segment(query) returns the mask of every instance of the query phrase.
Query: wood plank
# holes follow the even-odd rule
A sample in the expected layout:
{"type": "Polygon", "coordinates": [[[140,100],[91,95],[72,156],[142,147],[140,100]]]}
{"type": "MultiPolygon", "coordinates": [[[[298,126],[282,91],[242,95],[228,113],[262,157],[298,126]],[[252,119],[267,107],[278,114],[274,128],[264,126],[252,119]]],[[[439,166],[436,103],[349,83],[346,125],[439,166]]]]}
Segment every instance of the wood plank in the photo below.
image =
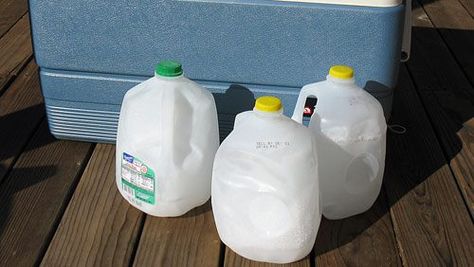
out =
{"type": "Polygon", "coordinates": [[[160,218],[147,215],[134,263],[134,266],[218,266],[219,262],[220,246],[221,242],[218,236],[209,202],[204,205],[196,208],[192,210],[183,216],[172,218],[160,218]]]}
{"type": "Polygon", "coordinates": [[[459,0],[463,6],[469,13],[471,16],[472,17],[474,18],[474,1],[470,0],[459,0]]]}
{"type": "MultiPolygon", "coordinates": [[[[25,14],[0,40],[0,79],[3,79],[5,84],[18,74],[21,69],[19,66],[27,62],[32,55],[32,50],[28,14],[25,14]]],[[[0,86],[0,92],[3,90],[0,86]]]]}
{"type": "MultiPolygon", "coordinates": [[[[0,98],[0,183],[11,168],[13,164],[32,135],[44,116],[44,108],[39,83],[36,65],[32,60],[20,75],[9,88],[0,98]]],[[[51,139],[42,139],[40,140],[47,141],[51,139]]],[[[44,145],[39,143],[37,145],[44,145]]]]}
{"type": "Polygon", "coordinates": [[[43,122],[26,148],[25,152],[19,158],[9,176],[5,179],[0,188],[0,266],[32,266],[38,263],[46,248],[73,190],[80,173],[88,159],[91,145],[86,143],[59,141],[54,139],[49,133],[46,122],[43,122]]]}
{"type": "MultiPolygon", "coordinates": [[[[122,197],[116,188],[115,179],[115,146],[102,144],[97,146],[70,202],[44,258],[41,265],[48,266],[128,266],[131,260],[133,250],[136,245],[144,216],[141,212],[128,204],[122,197]]],[[[152,240],[156,243],[161,244],[162,240],[152,240]]]]}
{"type": "Polygon", "coordinates": [[[30,57],[24,58],[25,59],[16,66],[8,75],[4,77],[0,77],[0,96],[7,90],[13,81],[18,77],[20,73],[32,59],[33,57],[31,54],[30,57]]]}
{"type": "Polygon", "coordinates": [[[271,266],[278,267],[307,267],[311,266],[310,263],[310,256],[306,257],[306,258],[294,263],[286,264],[275,264],[260,262],[252,261],[242,257],[230,249],[231,248],[226,247],[224,262],[224,266],[229,267],[237,266],[248,267],[273,267],[271,266]]]}
{"type": "Polygon", "coordinates": [[[474,129],[466,123],[464,127],[460,129],[457,133],[457,135],[462,144],[462,148],[455,157],[451,160],[450,165],[452,170],[454,174],[457,178],[458,184],[462,192],[467,205],[470,210],[472,218],[474,215],[474,163],[474,129]]]}
{"type": "Polygon", "coordinates": [[[7,82],[8,84],[8,79],[5,77],[0,77],[0,96],[3,90],[4,87],[5,89],[7,82]]]}
{"type": "Polygon", "coordinates": [[[388,200],[391,207],[391,216],[403,265],[411,266],[468,265],[474,261],[474,226],[443,154],[440,146],[413,85],[410,81],[406,67],[401,67],[399,85],[395,92],[392,122],[406,127],[407,131],[404,135],[389,134],[387,151],[392,151],[387,154],[387,167],[390,171],[386,173],[384,183],[388,200]]]}
{"type": "Polygon", "coordinates": [[[27,12],[28,5],[26,0],[0,0],[0,38],[27,12]]]}
{"type": "MultiPolygon", "coordinates": [[[[395,236],[385,195],[383,189],[377,200],[371,209],[365,213],[341,220],[329,220],[323,219],[318,234],[315,246],[316,266],[401,266],[401,262],[396,244],[395,236]]],[[[387,168],[386,172],[392,171],[387,168]]]]}
{"type": "Polygon", "coordinates": [[[474,84],[474,55],[473,51],[474,43],[474,20],[463,6],[458,0],[418,0],[422,5],[432,23],[436,27],[446,43],[450,48],[453,55],[462,67],[472,84],[474,84]]]}
{"type": "Polygon", "coordinates": [[[423,9],[417,7],[413,14],[413,22],[415,26],[413,30],[413,40],[412,47],[413,55],[407,65],[433,126],[459,185],[472,216],[474,219],[474,176],[472,172],[474,168],[474,158],[470,156],[473,152],[473,139],[468,135],[459,133],[464,131],[464,125],[474,117],[474,89],[462,72],[457,63],[451,55],[448,48],[434,28],[423,9]]]}

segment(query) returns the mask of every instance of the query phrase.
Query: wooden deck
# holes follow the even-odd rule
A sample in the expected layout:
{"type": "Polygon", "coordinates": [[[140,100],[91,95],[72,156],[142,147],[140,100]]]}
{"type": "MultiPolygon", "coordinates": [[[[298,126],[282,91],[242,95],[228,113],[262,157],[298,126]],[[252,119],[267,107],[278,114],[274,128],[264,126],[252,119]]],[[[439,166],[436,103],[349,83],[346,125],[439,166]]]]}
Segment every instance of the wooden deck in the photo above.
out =
{"type": "MultiPolygon", "coordinates": [[[[144,214],[128,205],[116,190],[114,179],[114,146],[108,145],[56,140],[49,135],[38,79],[37,67],[33,59],[26,0],[0,0],[0,266],[129,266],[255,266],[266,265],[243,259],[221,243],[217,234],[209,204],[194,210],[181,218],[155,218],[144,214]]],[[[398,86],[396,90],[391,124],[401,124],[408,129],[405,134],[388,133],[387,162],[383,189],[376,203],[370,211],[348,219],[335,221],[323,220],[314,250],[307,258],[292,265],[297,266],[386,266],[436,266],[440,265],[474,266],[474,7],[474,0],[418,0],[414,6],[413,48],[411,60],[401,66],[398,86]]]]}

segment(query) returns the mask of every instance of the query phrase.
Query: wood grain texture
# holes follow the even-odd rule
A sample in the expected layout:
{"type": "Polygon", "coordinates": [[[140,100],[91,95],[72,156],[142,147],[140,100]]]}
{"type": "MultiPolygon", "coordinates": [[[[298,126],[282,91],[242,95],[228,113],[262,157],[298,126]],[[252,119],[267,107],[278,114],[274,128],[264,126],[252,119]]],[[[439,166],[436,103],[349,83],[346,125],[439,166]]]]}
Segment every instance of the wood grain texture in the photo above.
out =
{"type": "Polygon", "coordinates": [[[311,266],[310,263],[310,256],[309,256],[297,262],[288,264],[275,264],[260,262],[253,261],[242,257],[226,246],[224,262],[224,267],[240,267],[238,266],[247,267],[302,267],[307,267],[311,266]]]}
{"type": "Polygon", "coordinates": [[[0,38],[27,12],[28,7],[27,0],[0,0],[0,38]]]}
{"type": "Polygon", "coordinates": [[[143,266],[218,266],[221,242],[218,236],[209,202],[204,205],[194,209],[183,216],[171,218],[160,218],[147,215],[134,263],[134,266],[140,267],[143,266]]]}
{"type": "Polygon", "coordinates": [[[474,20],[463,6],[458,0],[418,0],[422,5],[432,23],[436,27],[446,43],[450,48],[453,55],[462,67],[472,84],[474,84],[474,54],[473,50],[474,44],[474,20]]]}
{"type": "Polygon", "coordinates": [[[394,106],[391,122],[407,127],[407,133],[400,135],[389,133],[387,151],[393,151],[387,154],[387,171],[384,182],[386,192],[391,208],[391,215],[398,245],[403,264],[407,266],[428,266],[451,265],[467,266],[474,261],[474,226],[443,154],[440,146],[413,85],[409,80],[407,69],[403,66],[400,71],[400,84],[395,91],[394,106]]]}
{"type": "MultiPolygon", "coordinates": [[[[399,255],[394,232],[385,195],[383,189],[377,200],[370,210],[362,214],[345,219],[339,220],[323,220],[319,229],[318,236],[315,246],[316,266],[401,266],[401,261],[399,255]]],[[[392,171],[387,168],[386,172],[392,171]]]]}
{"type": "MultiPolygon", "coordinates": [[[[32,55],[32,50],[28,15],[26,13],[0,40],[0,78],[8,81],[17,75],[19,70],[21,70],[20,66],[27,62],[32,55]]],[[[2,88],[0,88],[1,93],[2,88]]]]}
{"type": "Polygon", "coordinates": [[[456,178],[472,216],[474,219],[474,205],[473,190],[474,176],[470,170],[474,170],[474,161],[472,157],[472,139],[466,134],[459,134],[460,131],[464,131],[465,126],[474,116],[474,89],[452,56],[448,48],[431,23],[423,9],[416,8],[413,15],[413,22],[415,26],[413,30],[414,39],[412,47],[413,55],[407,65],[423,104],[429,117],[456,178]]]}
{"type": "Polygon", "coordinates": [[[470,0],[459,0],[459,1],[468,12],[471,16],[473,19],[474,17],[474,1],[470,0]]]}
{"type": "Polygon", "coordinates": [[[115,146],[101,144],[96,147],[77,187],[44,258],[41,265],[48,266],[128,266],[131,260],[132,252],[138,239],[141,223],[144,218],[141,212],[128,204],[122,197],[116,188],[115,177],[115,146]]]}
{"type": "Polygon", "coordinates": [[[88,158],[91,145],[86,143],[59,141],[55,140],[49,133],[46,122],[42,123],[9,175],[0,186],[0,266],[32,266],[36,264],[45,251],[53,233],[73,190],[80,173],[88,158]]]}
{"type": "Polygon", "coordinates": [[[4,89],[6,86],[8,81],[6,77],[0,77],[0,96],[4,90],[4,89]]]}
{"type": "MultiPolygon", "coordinates": [[[[44,116],[44,110],[37,72],[37,67],[34,62],[30,62],[24,70],[4,94],[0,96],[0,183],[11,168],[13,163],[18,157],[24,147],[44,116]]],[[[37,141],[52,141],[46,138],[37,141]]]]}
{"type": "Polygon", "coordinates": [[[450,161],[450,165],[453,172],[457,179],[458,183],[467,205],[470,210],[472,218],[474,215],[474,149],[474,129],[471,127],[465,126],[457,132],[458,137],[461,142],[462,148],[458,154],[450,161]]]}

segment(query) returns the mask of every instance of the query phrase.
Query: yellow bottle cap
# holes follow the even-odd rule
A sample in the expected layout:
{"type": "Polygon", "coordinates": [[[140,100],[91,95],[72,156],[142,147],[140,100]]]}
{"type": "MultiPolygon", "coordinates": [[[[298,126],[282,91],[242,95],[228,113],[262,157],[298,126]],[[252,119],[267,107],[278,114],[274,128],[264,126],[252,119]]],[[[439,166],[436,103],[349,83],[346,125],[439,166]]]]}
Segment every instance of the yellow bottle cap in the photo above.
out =
{"type": "Polygon", "coordinates": [[[330,68],[329,75],[332,77],[342,79],[350,79],[354,77],[354,71],[351,67],[343,65],[335,65],[330,68]]]}
{"type": "Polygon", "coordinates": [[[255,109],[259,111],[268,112],[274,112],[278,111],[282,108],[282,104],[280,99],[276,97],[272,96],[262,96],[257,99],[255,105],[255,109]]]}

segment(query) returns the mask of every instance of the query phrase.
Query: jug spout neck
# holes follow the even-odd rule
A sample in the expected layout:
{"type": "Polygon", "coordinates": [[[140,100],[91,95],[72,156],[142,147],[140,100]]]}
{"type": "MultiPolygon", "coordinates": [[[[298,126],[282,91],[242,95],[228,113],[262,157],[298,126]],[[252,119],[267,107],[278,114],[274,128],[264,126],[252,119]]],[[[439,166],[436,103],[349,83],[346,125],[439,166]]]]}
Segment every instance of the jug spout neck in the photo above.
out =
{"type": "Polygon", "coordinates": [[[283,109],[282,107],[279,111],[273,112],[266,112],[258,110],[255,108],[254,107],[253,112],[259,116],[271,118],[276,118],[280,117],[283,113],[283,109]]]}
{"type": "Polygon", "coordinates": [[[168,81],[180,79],[181,78],[185,76],[182,74],[177,76],[169,77],[159,75],[155,73],[154,77],[158,79],[168,81]]]}
{"type": "Polygon", "coordinates": [[[330,82],[335,84],[339,86],[353,86],[355,84],[355,80],[354,78],[346,79],[335,78],[329,75],[327,75],[326,79],[330,82]]]}

